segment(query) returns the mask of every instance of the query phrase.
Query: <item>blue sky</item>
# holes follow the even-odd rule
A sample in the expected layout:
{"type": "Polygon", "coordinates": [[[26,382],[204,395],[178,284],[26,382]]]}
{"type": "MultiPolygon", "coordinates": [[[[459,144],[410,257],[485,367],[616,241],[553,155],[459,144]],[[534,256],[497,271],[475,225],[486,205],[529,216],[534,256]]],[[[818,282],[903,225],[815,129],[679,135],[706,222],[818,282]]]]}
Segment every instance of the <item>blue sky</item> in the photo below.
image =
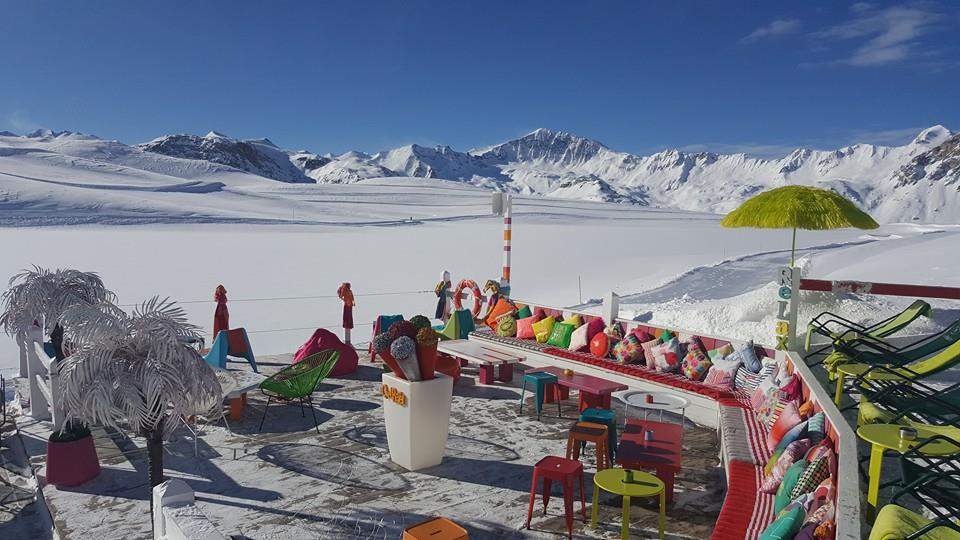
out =
{"type": "Polygon", "coordinates": [[[374,151],[410,143],[447,144],[462,150],[503,141],[542,126],[598,139],[614,149],[646,154],[666,147],[777,154],[799,145],[829,148],[856,142],[903,143],[920,129],[939,123],[960,131],[960,3],[700,2],[494,2],[359,2],[61,2],[0,0],[0,128],[22,133],[39,127],[76,130],[135,144],[168,133],[204,133],[213,129],[240,138],[268,137],[282,147],[335,153],[353,149],[374,151]]]}

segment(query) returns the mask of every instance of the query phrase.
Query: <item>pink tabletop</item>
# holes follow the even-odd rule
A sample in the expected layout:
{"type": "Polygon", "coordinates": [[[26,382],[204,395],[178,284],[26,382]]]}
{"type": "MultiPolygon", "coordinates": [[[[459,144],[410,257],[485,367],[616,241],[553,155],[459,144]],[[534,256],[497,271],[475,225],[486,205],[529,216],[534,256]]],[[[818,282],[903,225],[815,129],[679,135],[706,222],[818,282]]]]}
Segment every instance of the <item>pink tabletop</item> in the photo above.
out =
{"type": "Polygon", "coordinates": [[[628,389],[628,386],[598,377],[577,373],[576,372],[571,376],[565,375],[563,369],[555,366],[534,369],[530,372],[543,372],[552,374],[558,376],[558,383],[563,386],[598,395],[610,394],[615,391],[624,390],[628,389]]]}

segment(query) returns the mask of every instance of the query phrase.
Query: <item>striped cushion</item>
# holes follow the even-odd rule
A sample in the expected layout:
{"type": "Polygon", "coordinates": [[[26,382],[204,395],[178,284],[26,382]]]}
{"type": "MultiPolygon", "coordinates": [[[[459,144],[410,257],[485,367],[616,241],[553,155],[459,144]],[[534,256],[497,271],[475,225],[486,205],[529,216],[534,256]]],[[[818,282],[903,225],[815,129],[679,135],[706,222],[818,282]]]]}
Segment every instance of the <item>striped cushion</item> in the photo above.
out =
{"type": "Polygon", "coordinates": [[[743,366],[738,369],[736,374],[734,388],[739,390],[742,389],[751,393],[755,390],[758,384],[772,373],[776,368],[776,364],[771,363],[763,366],[758,373],[753,373],[743,366]]]}

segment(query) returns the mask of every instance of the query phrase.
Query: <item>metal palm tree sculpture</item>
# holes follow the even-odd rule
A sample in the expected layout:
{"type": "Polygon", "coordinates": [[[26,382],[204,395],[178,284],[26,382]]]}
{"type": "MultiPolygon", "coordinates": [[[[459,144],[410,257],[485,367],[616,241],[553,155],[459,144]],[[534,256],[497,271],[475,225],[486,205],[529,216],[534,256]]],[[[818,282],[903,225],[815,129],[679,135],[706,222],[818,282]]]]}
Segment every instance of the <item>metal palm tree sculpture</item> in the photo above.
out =
{"type": "Polygon", "coordinates": [[[9,287],[2,296],[3,310],[0,314],[0,329],[21,343],[35,321],[40,325],[44,335],[50,335],[56,349],[58,360],[64,357],[62,348],[60,318],[67,309],[79,305],[90,305],[115,300],[115,295],[105,287],[103,281],[96,273],[79,271],[74,269],[61,269],[51,270],[37,267],[28,270],[24,270],[10,278],[9,287]]]}
{"type": "Polygon", "coordinates": [[[223,404],[221,388],[213,370],[196,351],[184,343],[189,338],[198,337],[197,327],[187,323],[184,311],[173,302],[154,297],[128,313],[109,303],[73,307],[63,314],[64,327],[75,348],[62,367],[64,394],[69,417],[78,418],[92,425],[109,426],[144,436],[147,440],[150,488],[163,482],[162,442],[170,438],[180,419],[223,404]]]}

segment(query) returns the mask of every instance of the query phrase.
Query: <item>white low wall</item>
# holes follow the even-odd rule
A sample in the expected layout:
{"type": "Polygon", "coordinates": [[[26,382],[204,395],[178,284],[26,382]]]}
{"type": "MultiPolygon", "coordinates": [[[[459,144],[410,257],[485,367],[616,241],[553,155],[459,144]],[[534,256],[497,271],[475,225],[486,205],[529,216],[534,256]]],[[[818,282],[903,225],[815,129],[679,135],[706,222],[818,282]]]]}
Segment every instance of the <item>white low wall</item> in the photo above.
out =
{"type": "Polygon", "coordinates": [[[226,540],[226,538],[195,504],[195,498],[193,490],[184,482],[178,479],[172,479],[164,482],[153,489],[153,504],[154,540],[226,540]]]}

